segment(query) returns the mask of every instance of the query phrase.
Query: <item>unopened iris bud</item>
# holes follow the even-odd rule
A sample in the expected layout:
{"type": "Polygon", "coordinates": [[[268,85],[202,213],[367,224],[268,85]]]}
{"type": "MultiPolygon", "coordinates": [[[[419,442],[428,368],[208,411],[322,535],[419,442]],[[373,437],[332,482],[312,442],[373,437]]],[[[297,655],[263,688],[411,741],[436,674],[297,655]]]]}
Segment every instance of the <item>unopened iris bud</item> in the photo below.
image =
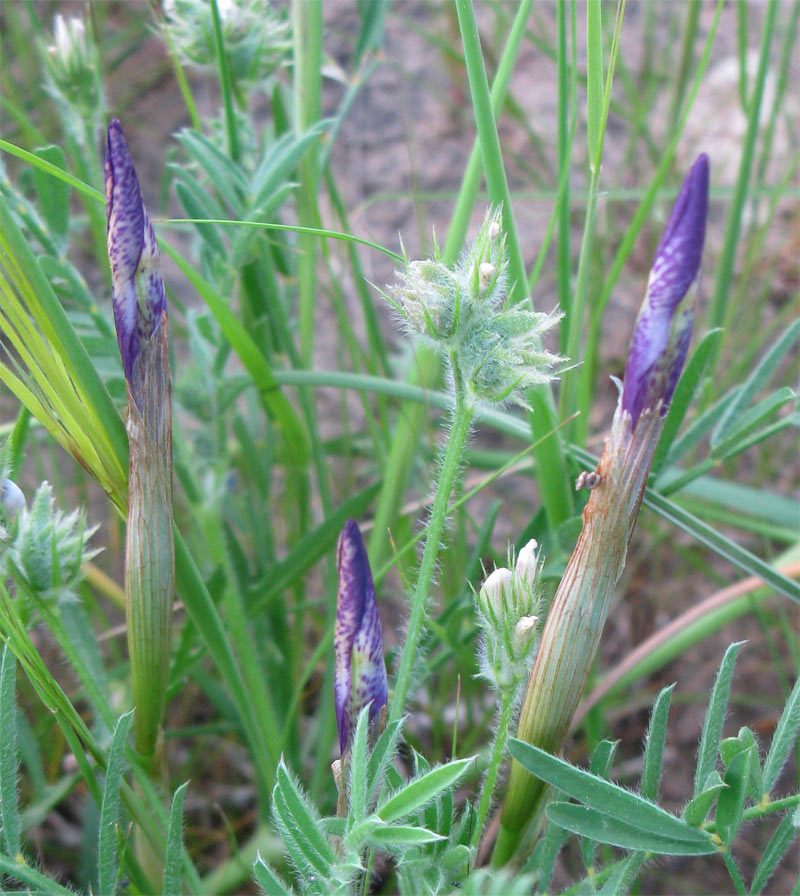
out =
{"type": "Polygon", "coordinates": [[[631,415],[631,425],[634,429],[644,408],[658,408],[662,415],[666,413],[686,357],[691,336],[694,312],[694,295],[686,296],[698,279],[706,226],[709,176],[708,157],[704,154],[699,156],[685,178],[653,260],[645,298],[636,323],[625,370],[622,403],[623,410],[631,415]]]}
{"type": "Polygon", "coordinates": [[[128,641],[135,708],[136,747],[156,768],[161,762],[161,732],[169,669],[174,579],[174,544],[173,540],[171,382],[165,290],[159,267],[159,248],[144,204],[136,174],[119,121],[113,120],[108,128],[105,164],[105,187],[114,316],[128,391],[127,427],[129,446],[128,506],[125,576],[128,641]]]}
{"type": "Polygon", "coordinates": [[[108,251],[112,277],[113,308],[119,345],[126,377],[130,387],[134,380],[134,368],[143,343],[150,340],[166,315],[166,300],[164,284],[159,270],[160,254],[154,231],[143,202],[138,180],[119,121],[115,119],[109,124],[105,160],[105,193],[108,228],[108,251]]]}
{"type": "Polygon", "coordinates": [[[343,757],[348,751],[359,712],[369,705],[369,718],[374,728],[378,724],[388,696],[387,677],[383,653],[382,631],[372,576],[366,551],[357,522],[350,518],[344,526],[337,545],[338,590],[334,639],[335,661],[335,705],[340,749],[343,757]]]}
{"type": "MultiPolygon", "coordinates": [[[[692,301],[684,298],[698,277],[705,230],[708,196],[709,168],[707,156],[701,154],[687,175],[655,256],[644,303],[637,318],[622,391],[608,440],[597,470],[578,481],[591,487],[591,494],[583,515],[583,528],[556,593],[545,624],[519,720],[518,737],[553,754],[559,752],[592,667],[615,587],[624,568],[627,548],[635,526],[663,420],[687,354],[693,317],[692,301]]],[[[513,762],[493,861],[500,865],[510,858],[528,822],[541,808],[545,785],[513,762]]]]}

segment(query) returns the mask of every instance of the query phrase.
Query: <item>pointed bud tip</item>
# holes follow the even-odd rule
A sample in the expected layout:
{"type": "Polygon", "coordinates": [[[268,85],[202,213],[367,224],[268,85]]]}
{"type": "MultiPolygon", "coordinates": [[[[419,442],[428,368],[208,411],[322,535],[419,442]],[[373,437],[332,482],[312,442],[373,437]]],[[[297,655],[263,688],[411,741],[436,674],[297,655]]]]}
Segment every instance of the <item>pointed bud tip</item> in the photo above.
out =
{"type": "Polygon", "coordinates": [[[688,306],[679,314],[679,307],[699,275],[705,235],[708,204],[709,176],[709,162],[707,154],[700,154],[685,177],[655,254],[648,283],[647,293],[636,323],[626,365],[622,398],[623,409],[630,414],[634,428],[643,409],[661,404],[662,413],[666,411],[685,360],[691,335],[692,312],[688,306]]]}

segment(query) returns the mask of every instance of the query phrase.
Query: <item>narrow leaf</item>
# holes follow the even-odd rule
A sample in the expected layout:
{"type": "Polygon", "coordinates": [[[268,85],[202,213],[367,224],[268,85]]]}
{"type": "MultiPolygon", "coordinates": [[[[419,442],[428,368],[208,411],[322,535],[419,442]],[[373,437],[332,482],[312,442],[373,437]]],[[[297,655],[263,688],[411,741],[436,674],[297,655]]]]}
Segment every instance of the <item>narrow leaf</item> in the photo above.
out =
{"type": "MultiPolygon", "coordinates": [[[[34,180],[39,196],[39,205],[44,219],[48,227],[59,241],[63,241],[67,234],[69,207],[69,196],[70,188],[67,183],[46,173],[40,167],[34,167],[32,171],[34,180]]],[[[36,156],[62,169],[67,168],[63,151],[59,146],[50,145],[36,150],[36,156]]]]}
{"type": "Polygon", "coordinates": [[[693,354],[677,384],[654,456],[651,468],[655,473],[660,470],[700,383],[704,376],[709,359],[715,353],[722,334],[722,329],[716,329],[709,332],[703,339],[693,354]]]}
{"type": "Polygon", "coordinates": [[[601,0],[587,0],[587,130],[590,165],[594,168],[597,163],[602,142],[603,101],[604,87],[602,52],[603,48],[603,40],[601,16],[601,0]]]}
{"type": "Polygon", "coordinates": [[[122,778],[126,738],[133,713],[133,710],[120,716],[114,731],[106,771],[105,785],[101,807],[98,837],[98,888],[100,893],[112,896],[116,891],[118,872],[117,841],[117,829],[119,814],[119,795],[122,778]]]}
{"type": "Polygon", "coordinates": [[[309,855],[318,856],[320,861],[312,863],[323,876],[330,866],[335,863],[335,856],[330,846],[318,828],[317,820],[313,811],[300,791],[282,760],[278,765],[276,786],[280,791],[293,818],[297,829],[296,833],[303,837],[309,848],[309,855]]]}
{"type": "Polygon", "coordinates": [[[21,854],[21,825],[18,802],[17,775],[17,738],[15,689],[16,673],[16,658],[7,643],[3,648],[0,660],[0,821],[2,825],[0,844],[5,844],[5,850],[10,857],[15,858],[21,854]]]}
{"type": "Polygon", "coordinates": [[[744,383],[735,400],[731,402],[723,416],[715,428],[710,440],[712,448],[719,444],[734,427],[745,409],[772,375],[778,365],[800,334],[800,318],[791,324],[782,335],[766,353],[744,383]]]}
{"type": "Polygon", "coordinates": [[[740,752],[734,756],[723,777],[723,781],[728,786],[720,792],[717,802],[716,819],[717,831],[723,842],[729,846],[735,837],[740,824],[747,791],[747,786],[750,775],[750,763],[753,759],[754,752],[752,748],[740,752]]]}
{"type": "Polygon", "coordinates": [[[359,713],[348,762],[349,766],[349,819],[354,824],[360,822],[366,815],[367,791],[367,740],[370,705],[363,708],[359,713]]]}
{"type": "Polygon", "coordinates": [[[658,792],[669,708],[674,685],[674,683],[660,692],[652,712],[649,725],[645,750],[641,787],[641,795],[649,800],[656,801],[658,797],[658,792]]]}
{"type": "Polygon", "coordinates": [[[189,783],[188,781],[177,788],[173,796],[170,812],[166,845],[163,890],[165,896],[181,896],[181,867],[183,846],[182,842],[183,808],[184,796],[189,783]]]}
{"type": "Polygon", "coordinates": [[[763,768],[763,785],[766,795],[770,792],[776,781],[779,773],[791,750],[800,730],[800,678],[798,678],[788,698],[776,728],[763,768]]]}
{"type": "Polygon", "coordinates": [[[254,876],[257,882],[267,896],[293,896],[294,892],[291,888],[287,887],[270,865],[263,860],[259,855],[253,867],[254,876]]]}
{"type": "Polygon", "coordinates": [[[712,690],[709,704],[702,732],[695,775],[695,796],[699,793],[706,780],[714,767],[721,735],[723,723],[728,701],[736,657],[739,649],[743,642],[737,642],[729,646],[725,654],[712,690]]]}
{"type": "Polygon", "coordinates": [[[750,890],[750,896],[758,896],[774,871],[778,863],[789,847],[796,834],[791,815],[787,811],[769,841],[764,851],[754,874],[750,890]]]}
{"type": "Polygon", "coordinates": [[[454,785],[466,772],[474,761],[474,757],[454,761],[436,768],[419,778],[411,782],[385,802],[379,809],[377,814],[383,821],[392,822],[415,811],[443,790],[454,785]]]}
{"type": "Polygon", "coordinates": [[[446,839],[441,835],[422,827],[397,825],[392,825],[377,829],[368,836],[367,840],[370,844],[378,847],[391,849],[392,847],[405,846],[409,847],[438,841],[446,839]]]}
{"type": "Polygon", "coordinates": [[[710,841],[705,833],[698,831],[660,807],[608,781],[602,779],[583,769],[576,768],[536,747],[516,739],[510,739],[509,751],[528,771],[572,797],[585,803],[613,819],[636,829],[676,841],[681,840],[703,847],[710,841]]]}
{"type": "Polygon", "coordinates": [[[692,841],[672,839],[665,835],[642,830],[634,824],[628,824],[590,807],[561,802],[549,804],[546,811],[547,816],[550,821],[581,836],[622,848],[640,850],[669,855],[705,855],[717,852],[717,848],[708,836],[692,841]]]}
{"type": "Polygon", "coordinates": [[[716,769],[708,778],[702,791],[690,801],[684,809],[683,816],[686,822],[694,827],[700,827],[704,822],[712,805],[720,792],[726,787],[716,769]]]}

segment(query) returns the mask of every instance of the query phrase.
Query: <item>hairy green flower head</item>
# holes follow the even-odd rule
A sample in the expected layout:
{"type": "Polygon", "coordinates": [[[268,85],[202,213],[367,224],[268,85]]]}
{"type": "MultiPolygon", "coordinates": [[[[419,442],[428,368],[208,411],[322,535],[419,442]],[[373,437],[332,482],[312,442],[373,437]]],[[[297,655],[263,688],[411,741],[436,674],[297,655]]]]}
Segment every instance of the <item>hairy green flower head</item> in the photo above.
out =
{"type": "Polygon", "coordinates": [[[97,527],[86,528],[83,514],[78,511],[65,514],[56,509],[51,485],[44,481],[36,493],[29,509],[23,505],[17,512],[15,537],[0,554],[0,574],[11,574],[32,590],[44,596],[51,596],[54,600],[74,599],[74,589],[83,577],[82,563],[95,555],[98,551],[86,551],[86,544],[97,527]]]}
{"type": "MultiPolygon", "coordinates": [[[[287,60],[291,46],[289,24],[284,15],[276,11],[267,0],[217,0],[223,42],[234,81],[254,86],[262,82],[287,60]]],[[[169,43],[174,46],[183,62],[202,70],[213,70],[217,64],[216,39],[209,0],[164,0],[165,21],[162,30],[169,43]]]]}
{"type": "Polygon", "coordinates": [[[553,368],[564,360],[542,348],[541,337],[561,315],[537,313],[517,307],[505,310],[508,284],[505,234],[502,229],[502,210],[498,208],[488,213],[474,242],[465,250],[456,266],[451,269],[441,261],[437,248],[433,259],[407,262],[405,271],[398,273],[398,282],[389,288],[386,297],[400,315],[410,331],[432,343],[445,354],[452,372],[474,404],[513,401],[527,407],[524,394],[529,387],[548,382],[554,377],[553,368]]]}
{"type": "Polygon", "coordinates": [[[513,554],[508,557],[513,570],[500,566],[488,576],[475,597],[479,623],[484,632],[484,639],[481,650],[481,673],[500,690],[516,687],[525,675],[534,655],[543,603],[540,575],[542,565],[536,541],[532,540],[522,548],[514,563],[513,554]]]}
{"type": "Polygon", "coordinates": [[[102,105],[102,90],[99,78],[99,57],[97,47],[91,33],[83,19],[75,16],[66,18],[59,13],[54,16],[52,43],[39,43],[40,51],[46,74],[45,87],[56,101],[66,103],[79,113],[94,119],[102,105]]]}

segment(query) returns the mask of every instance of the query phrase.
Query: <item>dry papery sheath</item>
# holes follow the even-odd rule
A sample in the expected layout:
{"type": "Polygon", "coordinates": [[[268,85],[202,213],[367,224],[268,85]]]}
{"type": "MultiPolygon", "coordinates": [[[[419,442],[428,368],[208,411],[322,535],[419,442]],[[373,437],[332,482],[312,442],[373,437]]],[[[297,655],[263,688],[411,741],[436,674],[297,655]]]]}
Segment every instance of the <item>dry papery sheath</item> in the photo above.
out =
{"type": "Polygon", "coordinates": [[[345,523],[339,538],[337,549],[338,589],[334,640],[335,660],[335,705],[340,747],[343,756],[349,748],[359,712],[369,705],[369,718],[372,723],[378,718],[387,701],[387,677],[384,659],[381,626],[373,580],[366,551],[357,522],[352,518],[345,523]]]}
{"type": "Polygon", "coordinates": [[[174,582],[174,556],[172,496],[171,380],[165,290],[159,267],[159,250],[120,123],[113,119],[108,128],[105,163],[105,186],[114,316],[128,393],[129,484],[125,578],[129,650],[134,694],[137,749],[144,755],[154,754],[159,738],[167,685],[174,582]]]}
{"type": "MultiPolygon", "coordinates": [[[[626,551],[637,519],[654,452],[663,426],[663,420],[685,360],[691,336],[695,290],[690,289],[698,279],[707,215],[709,168],[707,156],[701,154],[687,174],[655,255],[644,303],[636,321],[621,394],[606,447],[592,481],[594,487],[583,515],[583,528],[558,589],[544,627],[520,717],[518,737],[552,753],[559,752],[592,667],[614,589],[624,567],[626,551]]],[[[512,767],[494,859],[500,865],[512,855],[524,828],[540,807],[545,786],[515,761],[512,767]]]]}

